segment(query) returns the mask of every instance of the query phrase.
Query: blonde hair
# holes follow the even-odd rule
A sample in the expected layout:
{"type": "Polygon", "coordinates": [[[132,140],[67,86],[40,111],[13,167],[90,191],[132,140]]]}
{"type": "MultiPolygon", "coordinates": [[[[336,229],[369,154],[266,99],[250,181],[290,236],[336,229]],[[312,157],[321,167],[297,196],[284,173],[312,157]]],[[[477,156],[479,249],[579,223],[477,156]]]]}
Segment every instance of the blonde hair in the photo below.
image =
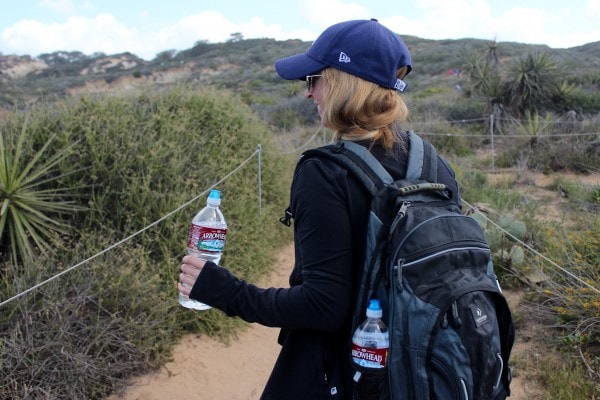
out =
{"type": "MultiPolygon", "coordinates": [[[[350,141],[369,140],[379,142],[385,149],[390,149],[399,137],[393,131],[393,125],[404,120],[408,117],[408,110],[404,101],[395,90],[385,88],[355,76],[333,68],[327,68],[322,73],[326,86],[324,106],[323,112],[327,122],[328,127],[335,131],[334,140],[352,140],[350,141]]],[[[403,77],[405,73],[404,68],[398,71],[398,76],[403,77]]]]}

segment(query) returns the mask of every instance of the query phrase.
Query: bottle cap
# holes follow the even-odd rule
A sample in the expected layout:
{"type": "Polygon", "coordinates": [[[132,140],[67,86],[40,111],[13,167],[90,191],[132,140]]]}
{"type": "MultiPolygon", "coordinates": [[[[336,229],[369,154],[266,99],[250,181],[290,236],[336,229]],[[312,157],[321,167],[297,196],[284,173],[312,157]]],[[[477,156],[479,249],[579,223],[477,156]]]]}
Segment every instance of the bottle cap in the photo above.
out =
{"type": "Polygon", "coordinates": [[[367,318],[380,318],[384,315],[381,308],[380,301],[376,299],[372,299],[369,301],[369,305],[366,311],[366,314],[367,318]]]}
{"type": "Polygon", "coordinates": [[[208,197],[207,198],[207,203],[214,206],[219,206],[221,202],[221,200],[220,191],[216,189],[211,189],[211,190],[208,197]]]}

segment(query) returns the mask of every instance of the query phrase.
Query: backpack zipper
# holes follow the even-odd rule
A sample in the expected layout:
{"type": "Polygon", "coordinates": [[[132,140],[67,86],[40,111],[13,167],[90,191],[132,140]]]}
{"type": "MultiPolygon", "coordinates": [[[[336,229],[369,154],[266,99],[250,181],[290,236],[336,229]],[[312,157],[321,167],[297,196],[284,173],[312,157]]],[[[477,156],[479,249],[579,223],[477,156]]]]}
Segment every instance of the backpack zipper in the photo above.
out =
{"type": "Polygon", "coordinates": [[[493,388],[494,391],[499,387],[501,382],[502,374],[504,367],[504,363],[502,357],[500,353],[497,353],[496,356],[498,360],[500,365],[499,372],[496,383],[493,388]]]}
{"type": "Polygon", "coordinates": [[[435,258],[450,252],[459,251],[470,250],[481,251],[485,252],[489,254],[490,252],[488,249],[474,246],[467,246],[463,247],[454,247],[447,249],[442,250],[424,257],[419,258],[409,262],[406,262],[406,259],[402,258],[398,258],[396,263],[392,266],[393,274],[396,274],[396,278],[398,290],[401,292],[403,291],[403,277],[402,270],[406,267],[408,267],[430,259],[435,258]]]}
{"type": "Polygon", "coordinates": [[[481,251],[489,254],[489,250],[485,248],[481,247],[473,246],[466,246],[462,247],[454,247],[442,250],[424,257],[419,258],[412,261],[403,263],[403,267],[407,267],[439,256],[448,253],[456,251],[472,250],[477,251],[481,251]]]}
{"type": "MultiPolygon", "coordinates": [[[[405,201],[402,202],[389,230],[390,233],[395,231],[397,226],[407,214],[407,209],[414,205],[412,201],[405,201]]],[[[484,247],[465,247],[459,249],[481,249],[489,252],[489,249],[484,247]]],[[[398,247],[400,248],[411,234],[412,234],[416,228],[407,234],[398,247]]],[[[417,260],[404,264],[405,267],[421,260],[425,260],[429,257],[427,257],[417,260]]],[[[430,256],[433,257],[437,255],[444,254],[445,251],[441,251],[430,256]]],[[[433,206],[435,205],[430,203],[428,205],[433,206]]]]}
{"type": "MultiPolygon", "coordinates": [[[[400,221],[405,217],[407,210],[411,205],[411,201],[404,201],[401,205],[393,222],[390,228],[389,232],[393,232],[400,221]]],[[[397,274],[396,277],[398,281],[398,287],[399,291],[403,291],[402,278],[402,266],[404,262],[404,259],[398,259],[397,264],[393,268],[394,272],[397,274]]]]}
{"type": "Polygon", "coordinates": [[[463,390],[464,399],[467,400],[469,399],[468,394],[467,388],[466,385],[465,380],[466,379],[462,378],[460,380],[462,390],[463,390]]]}

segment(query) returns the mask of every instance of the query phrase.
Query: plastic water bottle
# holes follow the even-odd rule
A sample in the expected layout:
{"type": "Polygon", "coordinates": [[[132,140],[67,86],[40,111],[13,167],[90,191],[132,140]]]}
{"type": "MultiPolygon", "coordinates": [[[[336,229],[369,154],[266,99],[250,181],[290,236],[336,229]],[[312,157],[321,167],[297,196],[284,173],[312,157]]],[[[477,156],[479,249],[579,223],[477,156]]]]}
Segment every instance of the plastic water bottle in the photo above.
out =
{"type": "MultiPolygon", "coordinates": [[[[220,190],[212,189],[207,198],[207,205],[195,215],[190,225],[187,246],[187,251],[188,255],[193,255],[204,260],[213,262],[219,264],[223,251],[227,230],[227,225],[220,207],[221,201],[220,190]]],[[[192,299],[180,293],[179,298],[180,304],[185,307],[198,310],[206,310],[212,307],[192,299]]]]}
{"type": "Polygon", "coordinates": [[[389,335],[387,326],[381,319],[383,314],[379,300],[371,299],[365,314],[367,318],[355,331],[352,338],[352,359],[356,371],[353,378],[354,382],[354,400],[378,399],[378,394],[386,388],[386,374],[387,358],[389,346],[389,335]]]}

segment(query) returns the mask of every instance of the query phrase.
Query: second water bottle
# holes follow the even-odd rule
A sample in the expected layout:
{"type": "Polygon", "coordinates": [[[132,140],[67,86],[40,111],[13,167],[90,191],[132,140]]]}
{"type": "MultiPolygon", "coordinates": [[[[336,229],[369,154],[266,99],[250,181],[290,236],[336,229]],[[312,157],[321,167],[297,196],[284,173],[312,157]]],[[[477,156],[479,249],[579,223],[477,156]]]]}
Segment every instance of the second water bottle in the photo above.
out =
{"type": "Polygon", "coordinates": [[[387,359],[389,347],[389,335],[388,328],[382,320],[383,314],[379,299],[371,299],[365,314],[367,318],[356,330],[352,338],[352,359],[355,372],[353,379],[354,383],[354,400],[375,400],[379,398],[380,392],[386,390],[387,370],[387,359]]]}

